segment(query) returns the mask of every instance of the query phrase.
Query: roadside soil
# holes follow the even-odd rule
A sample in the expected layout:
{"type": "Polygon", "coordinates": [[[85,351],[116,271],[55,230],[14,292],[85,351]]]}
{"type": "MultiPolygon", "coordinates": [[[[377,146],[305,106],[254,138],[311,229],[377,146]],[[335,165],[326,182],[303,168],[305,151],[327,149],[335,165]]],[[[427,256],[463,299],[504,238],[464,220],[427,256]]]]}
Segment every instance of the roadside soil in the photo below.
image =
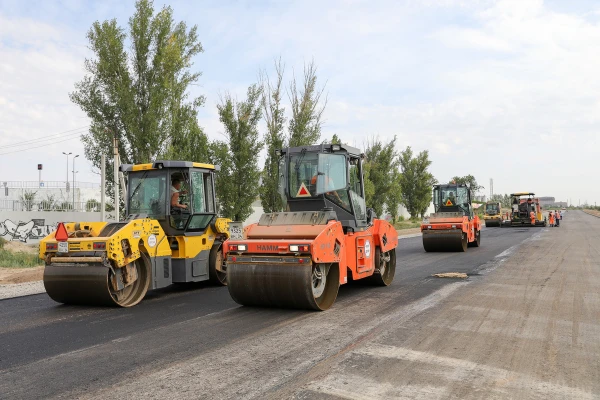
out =
{"type": "MultiPolygon", "coordinates": [[[[2,260],[0,258],[0,284],[14,284],[37,281],[42,280],[43,274],[43,266],[36,267],[16,268],[8,268],[2,264],[2,260]]],[[[10,241],[5,244],[3,248],[8,251],[16,253],[17,252],[21,252],[29,254],[38,254],[38,245],[31,245],[15,241],[10,241]]]]}
{"type": "Polygon", "coordinates": [[[31,254],[37,254],[38,252],[38,245],[36,244],[26,244],[21,242],[15,241],[7,241],[3,248],[6,250],[13,252],[21,252],[31,254]]]}
{"type": "Polygon", "coordinates": [[[418,228],[410,228],[397,230],[399,236],[410,235],[420,233],[420,227],[418,228]]]}
{"type": "Polygon", "coordinates": [[[38,266],[40,267],[20,268],[6,268],[0,267],[0,284],[15,284],[38,281],[42,280],[43,276],[44,266],[38,266]]]}
{"type": "Polygon", "coordinates": [[[584,210],[584,212],[589,213],[587,214],[593,215],[597,217],[600,217],[600,211],[594,210],[584,210]]]}

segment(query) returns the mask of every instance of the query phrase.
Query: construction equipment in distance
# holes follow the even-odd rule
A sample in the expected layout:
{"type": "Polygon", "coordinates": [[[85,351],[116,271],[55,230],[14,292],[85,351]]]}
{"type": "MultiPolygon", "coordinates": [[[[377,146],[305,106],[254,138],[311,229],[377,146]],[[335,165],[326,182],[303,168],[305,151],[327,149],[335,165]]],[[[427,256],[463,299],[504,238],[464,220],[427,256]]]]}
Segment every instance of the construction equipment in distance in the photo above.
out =
{"type": "Polygon", "coordinates": [[[248,306],[263,306],[323,310],[328,309],[335,301],[340,285],[347,283],[349,279],[369,281],[375,285],[390,286],[395,274],[396,264],[395,249],[398,243],[397,231],[385,220],[375,219],[372,210],[365,207],[362,160],[364,156],[357,148],[338,144],[324,144],[314,146],[294,147],[279,150],[279,191],[288,211],[263,214],[258,222],[245,228],[245,238],[237,239],[232,238],[224,243],[225,260],[229,293],[237,303],[248,306]]]}
{"type": "Polygon", "coordinates": [[[510,195],[511,206],[511,210],[509,215],[509,219],[503,222],[503,226],[524,227],[543,227],[547,226],[547,221],[542,212],[542,208],[539,201],[539,198],[536,198],[534,193],[530,192],[519,192],[510,195]],[[534,216],[532,224],[531,212],[534,216]]]}
{"type": "Polygon", "coordinates": [[[484,217],[483,215],[485,226],[488,227],[502,227],[502,219],[501,202],[492,202],[490,201],[485,204],[484,217]]]}
{"type": "Polygon", "coordinates": [[[202,281],[210,279],[217,284],[226,285],[226,275],[222,267],[221,245],[229,236],[228,228],[230,220],[216,217],[214,180],[216,167],[212,165],[182,161],[157,161],[152,163],[135,165],[122,165],[120,170],[128,174],[126,210],[127,218],[120,222],[80,222],[59,224],[58,229],[40,242],[40,256],[45,262],[43,281],[48,295],[59,303],[130,307],[140,302],[148,290],[165,287],[173,283],[202,281]],[[172,187],[173,180],[179,180],[182,184],[178,202],[172,205],[172,197],[176,189],[172,187]]]}
{"type": "Polygon", "coordinates": [[[446,184],[433,186],[433,200],[435,212],[428,217],[424,218],[421,228],[424,249],[428,252],[443,251],[466,251],[468,246],[479,247],[481,240],[481,222],[478,216],[474,215],[469,188],[463,184],[446,184]]]}

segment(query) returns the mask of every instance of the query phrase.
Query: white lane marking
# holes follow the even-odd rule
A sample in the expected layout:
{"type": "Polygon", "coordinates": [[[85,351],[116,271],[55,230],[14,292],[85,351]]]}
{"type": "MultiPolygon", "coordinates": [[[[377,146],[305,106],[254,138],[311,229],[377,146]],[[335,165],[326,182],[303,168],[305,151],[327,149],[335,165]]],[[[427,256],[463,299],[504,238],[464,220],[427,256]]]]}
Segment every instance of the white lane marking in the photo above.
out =
{"type": "Polygon", "coordinates": [[[517,244],[512,246],[501,253],[495,256],[495,258],[502,258],[510,256],[520,245],[521,244],[517,244]]]}

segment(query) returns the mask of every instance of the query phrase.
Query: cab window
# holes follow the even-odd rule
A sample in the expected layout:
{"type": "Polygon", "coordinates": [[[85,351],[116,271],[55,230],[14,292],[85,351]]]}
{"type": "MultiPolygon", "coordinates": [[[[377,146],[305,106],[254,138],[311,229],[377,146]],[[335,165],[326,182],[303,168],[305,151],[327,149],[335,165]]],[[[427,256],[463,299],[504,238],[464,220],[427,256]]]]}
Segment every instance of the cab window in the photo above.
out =
{"type": "Polygon", "coordinates": [[[128,176],[130,192],[128,199],[128,214],[146,214],[152,218],[163,218],[166,214],[166,198],[167,178],[166,173],[159,171],[130,172],[128,176]]]}

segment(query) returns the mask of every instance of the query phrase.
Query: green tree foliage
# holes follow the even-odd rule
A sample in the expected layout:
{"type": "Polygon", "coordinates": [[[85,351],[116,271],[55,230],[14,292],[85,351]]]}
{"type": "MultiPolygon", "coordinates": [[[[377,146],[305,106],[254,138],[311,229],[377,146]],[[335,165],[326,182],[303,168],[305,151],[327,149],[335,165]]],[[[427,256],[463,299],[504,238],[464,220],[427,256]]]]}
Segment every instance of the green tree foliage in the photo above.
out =
{"type": "Polygon", "coordinates": [[[478,184],[474,176],[470,175],[466,175],[468,176],[459,177],[457,176],[453,177],[450,183],[454,182],[458,184],[466,184],[469,189],[471,197],[471,199],[474,199],[474,197],[477,191],[481,189],[484,189],[484,187],[478,184]]]}
{"type": "Polygon", "coordinates": [[[276,75],[275,83],[271,83],[265,71],[261,75],[261,84],[263,91],[261,102],[262,112],[266,123],[267,129],[265,137],[265,144],[267,149],[267,153],[263,171],[262,172],[262,182],[259,191],[260,192],[261,204],[265,212],[273,212],[282,211],[284,207],[284,203],[278,192],[278,168],[279,158],[275,153],[276,150],[284,147],[285,136],[284,131],[284,126],[286,118],[284,114],[285,110],[281,103],[282,99],[282,85],[284,69],[280,59],[275,63],[276,75]]]}
{"type": "Polygon", "coordinates": [[[394,170],[392,177],[386,205],[387,209],[390,214],[392,219],[392,223],[396,223],[398,216],[399,207],[402,203],[402,186],[401,188],[402,174],[398,170],[394,170]]]}
{"type": "Polygon", "coordinates": [[[377,216],[381,216],[384,211],[384,205],[390,203],[388,198],[394,175],[398,168],[398,154],[395,149],[396,139],[396,135],[394,138],[387,143],[382,143],[379,139],[373,138],[371,142],[367,143],[365,152],[368,175],[365,180],[365,185],[367,185],[367,179],[373,186],[373,194],[366,197],[367,207],[373,208],[377,216]]]}
{"type": "Polygon", "coordinates": [[[402,174],[400,178],[400,182],[402,197],[401,203],[405,206],[412,218],[423,217],[432,200],[432,186],[438,182],[428,170],[431,163],[429,159],[427,150],[421,152],[415,157],[413,151],[409,145],[400,155],[399,161],[402,174]]]}
{"type": "Polygon", "coordinates": [[[324,104],[320,104],[324,89],[325,88],[317,89],[317,69],[315,64],[312,62],[304,68],[304,79],[303,86],[299,89],[295,78],[291,81],[288,94],[291,105],[291,111],[292,113],[288,129],[289,136],[288,145],[293,147],[318,143],[321,135],[322,123],[322,117],[327,101],[325,97],[324,104]]]}
{"type": "Polygon", "coordinates": [[[338,134],[333,134],[333,136],[330,143],[333,144],[342,144],[341,139],[336,135],[338,134]]]}
{"type": "Polygon", "coordinates": [[[195,26],[189,29],[184,22],[175,23],[172,8],[164,7],[156,14],[151,0],[137,0],[134,14],[129,20],[127,30],[117,25],[116,19],[94,23],[87,35],[93,57],[85,60],[86,77],[75,84],[75,91],[70,94],[70,99],[82,109],[91,120],[90,132],[82,137],[86,156],[96,168],[100,168],[101,154],[107,155],[107,180],[110,192],[112,188],[113,175],[112,160],[113,137],[119,138],[119,151],[122,163],[137,163],[150,161],[166,154],[193,160],[200,160],[205,157],[206,137],[197,123],[197,110],[204,102],[204,97],[189,98],[188,87],[199,80],[200,72],[190,72],[193,57],[203,51],[195,26]]]}
{"type": "Polygon", "coordinates": [[[255,84],[248,88],[246,100],[239,102],[227,94],[217,107],[220,119],[225,129],[226,142],[216,142],[212,144],[212,158],[221,165],[221,170],[218,176],[216,188],[220,206],[220,212],[222,216],[238,221],[244,221],[252,212],[252,204],[259,194],[258,183],[260,172],[257,163],[257,155],[262,148],[263,144],[259,139],[258,124],[261,118],[261,104],[262,88],[255,84]]]}
{"type": "Polygon", "coordinates": [[[365,196],[365,201],[368,208],[373,204],[375,192],[375,187],[373,183],[370,178],[371,164],[367,161],[363,161],[363,181],[365,196]]]}

